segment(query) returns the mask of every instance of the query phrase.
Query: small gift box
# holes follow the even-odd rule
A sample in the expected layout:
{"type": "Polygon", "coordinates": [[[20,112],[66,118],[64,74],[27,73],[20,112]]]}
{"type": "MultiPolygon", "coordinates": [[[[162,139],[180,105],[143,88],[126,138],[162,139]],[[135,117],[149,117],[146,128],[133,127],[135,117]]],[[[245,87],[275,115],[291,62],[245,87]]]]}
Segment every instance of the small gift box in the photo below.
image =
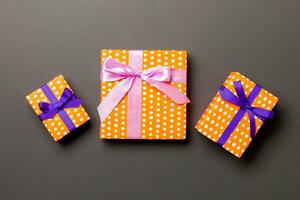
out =
{"type": "Polygon", "coordinates": [[[85,110],[81,105],[82,101],[76,97],[62,75],[59,75],[30,94],[26,96],[27,100],[44,125],[48,130],[55,141],[57,141],[75,129],[89,120],[89,117],[85,110]]]}
{"type": "Polygon", "coordinates": [[[277,97],[276,97],[238,72],[232,72],[221,87],[195,126],[198,131],[224,148],[231,153],[238,157],[241,157],[255,135],[265,120],[272,118],[273,114],[272,110],[278,101],[277,97]]]}
{"type": "Polygon", "coordinates": [[[186,95],[186,82],[187,52],[182,50],[105,50],[101,50],[101,98],[102,102],[98,107],[101,122],[100,137],[104,139],[169,139],[173,140],[186,138],[186,103],[190,102],[186,95]]]}

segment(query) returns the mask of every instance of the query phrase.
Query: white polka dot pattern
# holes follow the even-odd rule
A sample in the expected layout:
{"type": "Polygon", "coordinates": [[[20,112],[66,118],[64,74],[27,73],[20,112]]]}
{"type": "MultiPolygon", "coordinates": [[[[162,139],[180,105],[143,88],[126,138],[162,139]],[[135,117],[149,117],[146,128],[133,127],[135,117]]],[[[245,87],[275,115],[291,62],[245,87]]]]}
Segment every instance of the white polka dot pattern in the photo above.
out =
{"type": "MultiPolygon", "coordinates": [[[[185,139],[186,133],[186,105],[178,105],[173,102],[165,95],[155,88],[150,86],[149,84],[143,81],[142,84],[142,98],[141,135],[141,139],[185,139]]],[[[100,137],[104,139],[127,139],[127,95],[103,123],[101,123],[100,137]]],[[[143,50],[143,70],[145,70],[159,65],[166,66],[176,69],[186,69],[187,55],[186,51],[164,50],[143,50]]],[[[129,50],[101,50],[101,63],[108,57],[110,57],[126,64],[129,64],[129,50]]],[[[103,99],[115,85],[117,82],[101,82],[101,99],[103,99]]],[[[186,94],[186,83],[171,83],[183,93],[186,94]]]]}
{"type": "MultiPolygon", "coordinates": [[[[70,132],[61,118],[57,113],[52,119],[48,119],[43,121],[44,126],[45,126],[55,141],[59,140],[70,132]]],[[[79,107],[75,108],[68,108],[64,109],[75,126],[78,127],[83,124],[90,119],[84,108],[80,105],[79,107]]],[[[45,102],[49,103],[49,100],[40,88],[28,95],[25,97],[37,115],[39,115],[43,112],[39,108],[39,102],[45,102]]],[[[70,86],[67,83],[62,75],[59,75],[49,82],[47,84],[50,89],[57,99],[60,99],[64,89],[67,88],[71,90],[70,86]]]]}
{"type": "MultiPolygon", "coordinates": [[[[127,135],[127,96],[125,96],[118,106],[117,105],[110,115],[109,115],[105,121],[101,123],[100,133],[100,137],[103,139],[126,139],[127,135]]],[[[101,64],[106,58],[110,57],[120,62],[123,62],[124,64],[128,64],[129,51],[127,50],[102,50],[101,53],[101,64]]],[[[119,81],[116,81],[112,82],[101,82],[101,95],[100,99],[103,100],[105,97],[118,82],[119,81]]]]}
{"type": "MultiPolygon", "coordinates": [[[[239,107],[228,102],[222,99],[218,92],[208,107],[205,111],[196,125],[196,129],[201,133],[207,137],[215,142],[217,142],[220,137],[239,109],[239,107]]],[[[226,142],[223,147],[228,151],[238,157],[241,157],[251,141],[250,134],[250,124],[249,120],[248,115],[244,115],[244,116],[232,133],[226,142]]],[[[232,83],[238,80],[242,80],[241,81],[247,97],[256,84],[249,79],[237,72],[232,72],[226,80],[223,85],[236,95],[236,92],[232,83]]],[[[259,107],[269,110],[272,110],[277,103],[278,99],[270,93],[263,89],[261,91],[252,104],[252,106],[259,107]]],[[[257,132],[263,123],[262,121],[255,117],[256,125],[256,130],[257,132]]]]}
{"type": "MultiPolygon", "coordinates": [[[[142,106],[142,138],[153,139],[185,139],[186,133],[186,104],[178,105],[171,101],[168,97],[158,90],[147,83],[143,81],[142,106]]],[[[155,50],[157,51],[145,50],[143,53],[144,62],[143,63],[143,70],[151,68],[160,65],[164,66],[168,66],[173,69],[186,69],[186,65],[187,57],[186,51],[175,51],[173,50],[169,51],[155,50]]],[[[174,86],[183,93],[186,94],[186,83],[172,83],[173,87],[174,86]]]]}

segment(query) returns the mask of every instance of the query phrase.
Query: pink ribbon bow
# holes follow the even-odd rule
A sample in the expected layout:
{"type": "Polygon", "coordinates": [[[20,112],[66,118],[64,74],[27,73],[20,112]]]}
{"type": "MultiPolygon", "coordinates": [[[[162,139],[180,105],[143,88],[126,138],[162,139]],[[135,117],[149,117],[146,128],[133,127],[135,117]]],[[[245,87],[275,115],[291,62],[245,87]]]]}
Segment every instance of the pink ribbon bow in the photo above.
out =
{"type": "Polygon", "coordinates": [[[133,86],[135,79],[140,79],[145,81],[165,94],[173,101],[177,104],[185,104],[191,102],[188,98],[175,87],[170,84],[172,82],[186,82],[186,70],[175,70],[168,67],[157,66],[143,71],[144,72],[138,71],[127,65],[120,62],[118,62],[111,58],[107,58],[104,62],[102,68],[101,79],[106,82],[115,81],[121,80],[110,92],[101,103],[97,108],[99,113],[100,119],[103,122],[133,86]]]}

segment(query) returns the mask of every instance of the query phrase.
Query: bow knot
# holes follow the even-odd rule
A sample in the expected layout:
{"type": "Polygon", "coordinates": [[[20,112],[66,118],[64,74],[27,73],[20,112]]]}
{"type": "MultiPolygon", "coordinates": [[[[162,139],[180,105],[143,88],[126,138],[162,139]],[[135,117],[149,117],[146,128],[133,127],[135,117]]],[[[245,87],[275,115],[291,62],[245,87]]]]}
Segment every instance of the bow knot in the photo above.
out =
{"type": "Polygon", "coordinates": [[[111,58],[109,58],[105,60],[103,64],[103,68],[102,79],[106,81],[114,81],[126,78],[130,78],[131,77],[136,78],[140,78],[145,81],[149,82],[151,85],[151,80],[155,81],[166,82],[170,82],[172,73],[170,68],[166,67],[159,66],[148,69],[143,71],[144,72],[137,71],[130,67],[125,64],[118,62],[111,58]]]}
{"type": "Polygon", "coordinates": [[[39,107],[42,112],[43,113],[39,115],[39,117],[42,121],[48,119],[53,118],[57,113],[65,108],[72,108],[80,106],[80,104],[83,102],[75,96],[70,89],[66,88],[65,88],[62,94],[60,99],[57,102],[53,103],[41,102],[39,103],[39,107]]]}
{"type": "Polygon", "coordinates": [[[142,72],[134,71],[133,76],[137,78],[142,78],[142,74],[143,76],[142,72]]]}
{"type": "Polygon", "coordinates": [[[243,110],[251,110],[252,111],[254,107],[251,106],[248,101],[247,101],[243,102],[243,103],[241,107],[243,110]]]}

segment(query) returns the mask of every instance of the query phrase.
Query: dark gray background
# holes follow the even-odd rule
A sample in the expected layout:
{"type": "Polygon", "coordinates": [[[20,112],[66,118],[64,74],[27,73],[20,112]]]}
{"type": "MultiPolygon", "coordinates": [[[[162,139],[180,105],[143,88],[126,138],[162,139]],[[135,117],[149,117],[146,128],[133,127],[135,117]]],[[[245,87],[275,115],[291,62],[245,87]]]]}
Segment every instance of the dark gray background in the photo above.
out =
{"type": "Polygon", "coordinates": [[[250,199],[300,199],[299,99],[300,51],[300,0],[294,0],[141,0],[0,0],[0,61],[1,77],[0,81],[1,105],[0,172],[0,200],[19,199],[106,199],[150,199],[250,199]],[[103,141],[98,138],[99,120],[96,110],[99,98],[99,51],[103,48],[180,49],[187,49],[189,54],[189,96],[192,101],[188,108],[188,138],[186,142],[158,141],[103,141]],[[280,101],[276,109],[276,118],[265,124],[241,160],[236,158],[195,131],[194,125],[214,95],[217,89],[231,71],[239,71],[279,97],[280,101]],[[84,104],[92,119],[90,123],[76,131],[60,143],[55,143],[26,102],[24,96],[59,73],[63,74],[79,97],[84,100],[84,104]]]}

